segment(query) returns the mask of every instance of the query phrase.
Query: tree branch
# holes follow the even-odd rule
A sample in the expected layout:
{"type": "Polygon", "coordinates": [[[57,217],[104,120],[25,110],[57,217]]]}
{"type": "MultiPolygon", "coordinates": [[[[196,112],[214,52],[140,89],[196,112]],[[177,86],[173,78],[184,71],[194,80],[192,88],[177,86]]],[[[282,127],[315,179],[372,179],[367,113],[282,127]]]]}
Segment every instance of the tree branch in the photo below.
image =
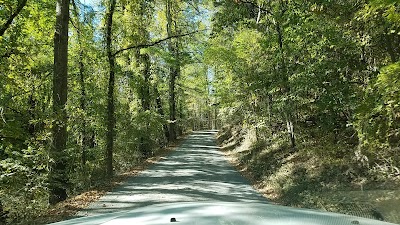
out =
{"type": "Polygon", "coordinates": [[[188,1],[187,4],[190,4],[188,5],[192,6],[193,9],[199,14],[201,14],[200,9],[199,11],[198,7],[195,6],[192,2],[188,1]]]}
{"type": "Polygon", "coordinates": [[[139,49],[153,46],[161,43],[170,39],[177,38],[178,38],[191,35],[202,31],[206,31],[208,29],[203,29],[205,30],[197,30],[192,32],[181,34],[179,34],[175,35],[160,39],[156,41],[149,43],[134,45],[118,50],[112,55],[115,56],[127,50],[135,49],[139,49]]]}
{"type": "Polygon", "coordinates": [[[15,12],[11,15],[8,19],[0,28],[0,36],[3,36],[5,32],[9,27],[12,23],[14,19],[20,12],[23,9],[27,2],[27,0],[24,0],[20,1],[15,12]]]}
{"type": "MultiPolygon", "coordinates": [[[[75,4],[75,0],[72,0],[71,3],[73,7],[71,8],[73,8],[72,12],[73,10],[73,14],[76,18],[78,23],[79,21],[79,15],[76,3],[75,4]]],[[[77,26],[75,24],[71,15],[69,18],[69,21],[75,29],[79,32],[79,30],[77,26]]]]}
{"type": "Polygon", "coordinates": [[[242,0],[238,0],[239,3],[242,3],[252,5],[254,7],[255,7],[261,11],[262,11],[270,15],[273,15],[273,13],[269,10],[265,8],[262,7],[256,3],[252,2],[253,1],[242,0]]]}

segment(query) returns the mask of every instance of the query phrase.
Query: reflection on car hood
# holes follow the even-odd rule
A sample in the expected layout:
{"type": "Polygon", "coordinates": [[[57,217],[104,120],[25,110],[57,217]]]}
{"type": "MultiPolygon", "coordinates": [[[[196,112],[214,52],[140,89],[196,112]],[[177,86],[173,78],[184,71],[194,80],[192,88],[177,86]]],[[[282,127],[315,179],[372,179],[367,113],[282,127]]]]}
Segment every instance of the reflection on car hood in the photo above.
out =
{"type": "Polygon", "coordinates": [[[69,220],[52,224],[53,225],[141,225],[171,224],[184,225],[210,225],[214,224],[229,225],[242,225],[246,224],[253,225],[298,225],[302,224],[311,225],[351,225],[355,224],[366,225],[380,225],[391,224],[384,222],[340,214],[303,209],[299,209],[271,204],[239,202],[192,202],[190,203],[174,203],[154,205],[141,208],[135,210],[90,217],[86,217],[69,220]]]}

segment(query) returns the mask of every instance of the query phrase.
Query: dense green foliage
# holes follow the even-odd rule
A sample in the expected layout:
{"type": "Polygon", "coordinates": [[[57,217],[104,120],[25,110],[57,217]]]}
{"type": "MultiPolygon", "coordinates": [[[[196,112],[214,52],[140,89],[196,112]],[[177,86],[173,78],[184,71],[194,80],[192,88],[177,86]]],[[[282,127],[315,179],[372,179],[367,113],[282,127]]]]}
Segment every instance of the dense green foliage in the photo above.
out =
{"type": "Polygon", "coordinates": [[[215,72],[214,84],[216,101],[220,106],[220,118],[225,126],[219,137],[224,146],[264,195],[273,201],[289,206],[312,208],[361,216],[371,213],[371,206],[383,215],[369,217],[398,223],[398,203],[394,197],[387,197],[392,203],[380,197],[372,197],[371,193],[379,193],[383,196],[389,196],[389,190],[398,190],[400,178],[400,132],[399,89],[400,31],[399,26],[400,6],[398,1],[384,0],[380,1],[348,0],[344,1],[264,0],[252,1],[233,0],[229,1],[214,1],[216,12],[212,23],[213,30],[204,55],[205,61],[215,72]]]}
{"type": "Polygon", "coordinates": [[[258,142],[277,143],[284,149],[290,148],[294,151],[306,150],[320,156],[322,160],[341,163],[341,172],[349,171],[349,179],[363,177],[372,180],[383,181],[388,178],[395,178],[400,175],[398,154],[400,141],[399,125],[399,59],[400,51],[399,6],[396,1],[313,1],[291,0],[261,1],[240,1],[215,1],[217,9],[213,23],[213,31],[209,46],[205,53],[206,62],[214,67],[216,95],[221,105],[221,115],[225,120],[225,124],[238,125],[254,131],[258,142]]]}
{"type": "Polygon", "coordinates": [[[70,196],[85,190],[116,173],[129,169],[188,130],[218,128],[220,122],[254,132],[256,152],[266,146],[273,146],[275,154],[271,158],[290,152],[302,151],[338,165],[348,172],[344,179],[364,178],[377,181],[399,178],[400,174],[400,105],[400,14],[399,3],[393,0],[341,0],[337,1],[273,0],[244,1],[238,0],[217,1],[183,0],[102,0],[95,6],[72,0],[69,8],[68,61],[68,95],[65,110],[67,123],[63,122],[54,110],[54,51],[53,35],[56,29],[56,2],[49,0],[0,0],[0,202],[12,222],[16,218],[22,220],[39,214],[49,207],[51,173],[54,162],[63,162],[67,165],[60,174],[64,179],[62,186],[70,196]],[[54,149],[55,126],[59,123],[67,128],[66,149],[54,149]],[[52,155],[52,149],[61,153],[52,155]]]}
{"type": "MultiPolygon", "coordinates": [[[[56,19],[56,2],[48,0],[32,1],[6,1],[0,1],[0,28],[5,31],[0,37],[0,172],[0,197],[1,211],[8,211],[8,220],[16,222],[38,215],[48,208],[50,182],[49,171],[53,162],[64,162],[68,167],[63,171],[52,171],[64,177],[68,184],[59,184],[71,196],[86,190],[102,181],[106,177],[107,159],[106,151],[109,114],[109,67],[106,48],[107,24],[107,12],[110,0],[90,5],[85,5],[78,1],[71,1],[69,9],[70,13],[68,49],[68,96],[65,108],[68,121],[66,125],[67,131],[66,149],[54,149],[59,153],[50,155],[54,134],[52,128],[61,121],[53,111],[53,61],[53,37],[56,19]],[[10,25],[3,26],[13,17],[10,25]]],[[[114,110],[111,115],[116,119],[112,136],[112,155],[113,169],[116,173],[127,170],[167,145],[168,140],[169,96],[168,82],[170,66],[179,61],[180,76],[176,77],[176,133],[181,134],[191,128],[189,116],[194,106],[205,107],[201,97],[207,98],[207,93],[200,94],[184,89],[187,84],[194,89],[206,89],[207,82],[193,83],[192,79],[205,80],[207,71],[194,69],[203,47],[194,44],[193,40],[205,38],[201,18],[193,19],[203,9],[198,2],[169,1],[172,19],[176,27],[175,36],[170,38],[167,33],[166,8],[167,1],[116,1],[111,34],[111,52],[116,61],[113,70],[115,77],[113,100],[114,110]],[[168,47],[167,42],[179,40],[179,45],[175,51],[179,54],[179,59],[168,47]],[[189,101],[191,106],[187,107],[189,101]]]]}

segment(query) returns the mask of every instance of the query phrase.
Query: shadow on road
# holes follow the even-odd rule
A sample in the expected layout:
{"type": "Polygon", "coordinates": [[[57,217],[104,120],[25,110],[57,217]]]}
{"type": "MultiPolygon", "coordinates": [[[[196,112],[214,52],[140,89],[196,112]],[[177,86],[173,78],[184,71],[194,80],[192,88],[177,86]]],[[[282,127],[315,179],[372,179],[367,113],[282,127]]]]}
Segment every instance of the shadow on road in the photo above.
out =
{"type": "Polygon", "coordinates": [[[195,132],[186,138],[180,146],[170,155],[166,159],[155,164],[147,170],[142,172],[136,177],[131,178],[124,184],[116,188],[111,192],[102,197],[99,201],[93,203],[85,210],[79,213],[78,216],[89,215],[95,215],[134,209],[152,204],[178,202],[216,201],[233,202],[267,202],[267,200],[254,190],[248,182],[227,162],[216,143],[214,138],[216,131],[195,132]]]}

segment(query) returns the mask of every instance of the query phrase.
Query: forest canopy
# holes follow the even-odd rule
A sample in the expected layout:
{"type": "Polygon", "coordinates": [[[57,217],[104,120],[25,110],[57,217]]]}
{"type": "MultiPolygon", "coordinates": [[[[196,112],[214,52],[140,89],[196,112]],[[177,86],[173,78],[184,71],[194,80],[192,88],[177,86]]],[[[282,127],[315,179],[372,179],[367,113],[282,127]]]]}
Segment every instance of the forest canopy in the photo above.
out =
{"type": "Polygon", "coordinates": [[[253,134],[259,147],[275,143],[291,152],[304,151],[341,165],[348,173],[349,180],[364,177],[372,181],[397,180],[400,175],[400,61],[400,4],[394,0],[340,0],[336,1],[304,0],[132,0],[102,0],[97,2],[74,0],[0,0],[0,205],[10,221],[26,219],[43,212],[52,205],[84,191],[143,161],[188,131],[207,129],[236,129],[253,134]]]}

